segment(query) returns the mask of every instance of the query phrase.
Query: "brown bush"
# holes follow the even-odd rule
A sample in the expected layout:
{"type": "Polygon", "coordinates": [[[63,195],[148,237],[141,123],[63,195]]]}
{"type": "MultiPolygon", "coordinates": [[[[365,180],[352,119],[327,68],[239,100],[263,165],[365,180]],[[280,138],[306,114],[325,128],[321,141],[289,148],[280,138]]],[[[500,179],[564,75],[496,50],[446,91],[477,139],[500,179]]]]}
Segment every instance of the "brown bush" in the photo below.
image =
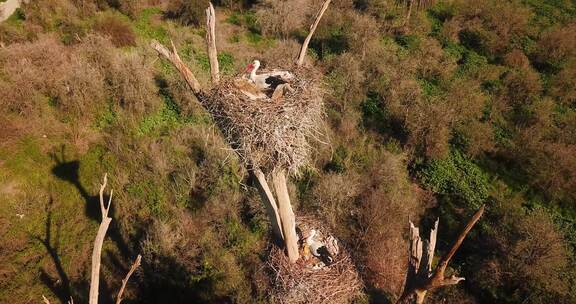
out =
{"type": "Polygon", "coordinates": [[[568,107],[572,106],[576,104],[576,61],[572,61],[566,65],[557,75],[552,78],[551,85],[549,92],[551,96],[555,98],[563,105],[568,107]]]}
{"type": "Polygon", "coordinates": [[[505,55],[504,58],[504,64],[505,64],[510,67],[514,68],[523,69],[528,69],[530,65],[529,59],[528,58],[522,51],[518,49],[515,49],[505,55]]]}
{"type": "Polygon", "coordinates": [[[182,24],[187,25],[199,25],[204,23],[205,17],[205,10],[208,6],[208,0],[169,0],[166,11],[167,18],[173,18],[179,20],[182,24]]]}
{"type": "Polygon", "coordinates": [[[576,53],[576,24],[570,24],[565,26],[557,26],[545,32],[540,38],[537,44],[536,56],[538,61],[552,65],[560,65],[570,57],[574,56],[576,53]]]}
{"type": "MultiPolygon", "coordinates": [[[[550,215],[543,209],[537,209],[527,214],[520,208],[521,201],[505,201],[495,211],[498,215],[493,219],[498,221],[497,228],[491,235],[492,239],[482,240],[485,245],[495,254],[494,258],[485,260],[475,266],[479,270],[471,272],[471,279],[475,281],[481,289],[492,289],[494,285],[506,287],[498,294],[494,294],[494,300],[505,298],[511,301],[524,301],[528,303],[570,303],[568,294],[569,282],[566,277],[571,274],[568,252],[565,246],[562,235],[554,223],[550,215]]],[[[511,200],[523,199],[517,196],[511,200]]]]}
{"type": "Polygon", "coordinates": [[[576,186],[576,145],[551,142],[547,141],[544,137],[545,133],[536,126],[524,132],[519,139],[522,143],[516,153],[520,161],[531,178],[531,183],[538,188],[543,190],[550,199],[562,201],[567,200],[571,201],[576,199],[576,195],[573,190],[576,186]]]}
{"type": "Polygon", "coordinates": [[[260,28],[265,35],[274,36],[278,36],[283,38],[287,38],[296,31],[304,29],[308,22],[308,17],[312,9],[310,1],[304,0],[297,0],[289,1],[282,0],[278,1],[264,1],[259,7],[256,12],[256,17],[260,28]]]}
{"type": "Polygon", "coordinates": [[[296,41],[292,39],[278,40],[272,48],[263,50],[262,55],[261,53],[262,62],[272,63],[275,66],[289,66],[294,63],[299,52],[301,45],[296,41]]]}
{"type": "Polygon", "coordinates": [[[535,99],[539,97],[542,91],[542,86],[539,74],[532,70],[526,70],[522,71],[512,71],[506,74],[503,79],[504,89],[503,96],[509,105],[514,106],[526,105],[532,103],[535,99]]]}
{"type": "Polygon", "coordinates": [[[530,294],[540,291],[551,294],[561,295],[567,292],[569,287],[568,282],[562,277],[569,265],[569,260],[562,236],[557,229],[552,221],[551,217],[543,210],[536,210],[521,220],[516,227],[518,237],[511,249],[508,262],[509,269],[513,269],[515,274],[521,277],[523,283],[519,286],[526,294],[530,294]]]}
{"type": "Polygon", "coordinates": [[[154,77],[152,68],[144,63],[144,58],[134,53],[126,53],[118,51],[113,47],[109,40],[99,36],[92,35],[86,38],[83,44],[78,48],[78,52],[91,64],[97,67],[103,73],[107,84],[106,91],[113,101],[124,108],[130,110],[132,113],[141,114],[158,108],[160,104],[157,94],[157,88],[154,82],[154,77]]]}
{"type": "Polygon", "coordinates": [[[532,16],[532,12],[518,1],[481,0],[472,2],[466,1],[458,1],[459,13],[455,18],[459,22],[462,29],[460,33],[460,41],[467,45],[475,48],[479,51],[492,55],[501,55],[514,48],[521,47],[521,45],[517,45],[513,38],[527,34],[527,26],[529,21],[532,16]]]}
{"type": "Polygon", "coordinates": [[[109,98],[126,108],[135,112],[143,112],[149,107],[157,107],[157,98],[151,97],[157,95],[151,70],[144,65],[141,57],[134,54],[125,54],[115,51],[109,41],[101,37],[93,36],[86,37],[83,42],[74,48],[66,47],[52,37],[45,36],[35,43],[15,44],[0,50],[0,62],[2,62],[2,73],[8,76],[0,81],[0,95],[4,110],[16,112],[26,116],[41,112],[49,104],[61,110],[59,114],[72,121],[93,120],[95,114],[105,108],[106,102],[109,98]]]}
{"type": "Polygon", "coordinates": [[[354,207],[355,199],[360,195],[362,179],[359,175],[352,172],[351,173],[343,174],[330,173],[322,176],[318,184],[313,191],[313,206],[319,210],[324,216],[330,227],[339,227],[338,223],[348,216],[354,207]]]}
{"type": "Polygon", "coordinates": [[[327,62],[327,70],[328,68],[327,81],[331,88],[330,105],[336,108],[340,112],[344,113],[351,109],[356,109],[362,100],[366,90],[363,88],[363,84],[366,78],[365,73],[361,68],[359,60],[354,56],[350,54],[344,54],[340,56],[336,56],[327,62]]]}
{"type": "Polygon", "coordinates": [[[3,108],[26,115],[30,115],[42,109],[45,104],[49,102],[76,118],[90,116],[91,111],[87,111],[102,103],[104,99],[104,78],[101,72],[95,67],[90,65],[81,57],[75,54],[51,37],[44,37],[37,42],[30,44],[15,44],[5,49],[0,50],[0,59],[3,63],[3,73],[10,75],[8,79],[2,82],[1,100],[6,103],[3,108]]]}
{"type": "Polygon", "coordinates": [[[110,37],[111,41],[116,47],[135,46],[136,44],[136,36],[129,22],[116,15],[107,14],[103,16],[97,20],[94,26],[94,30],[102,34],[102,35],[110,37]]]}
{"type": "Polygon", "coordinates": [[[403,237],[406,231],[408,218],[414,219],[418,217],[420,213],[421,202],[423,193],[417,186],[409,182],[404,158],[400,156],[384,153],[378,164],[370,168],[363,179],[358,216],[360,231],[361,250],[358,254],[358,258],[366,268],[364,272],[365,278],[370,285],[393,294],[398,294],[401,290],[405,277],[407,264],[408,244],[403,237]]]}
{"type": "Polygon", "coordinates": [[[490,122],[481,122],[476,120],[472,120],[468,122],[458,126],[456,128],[461,134],[465,136],[466,140],[466,153],[470,156],[475,157],[483,154],[481,153],[492,152],[496,149],[496,145],[494,135],[493,127],[490,122]]]}

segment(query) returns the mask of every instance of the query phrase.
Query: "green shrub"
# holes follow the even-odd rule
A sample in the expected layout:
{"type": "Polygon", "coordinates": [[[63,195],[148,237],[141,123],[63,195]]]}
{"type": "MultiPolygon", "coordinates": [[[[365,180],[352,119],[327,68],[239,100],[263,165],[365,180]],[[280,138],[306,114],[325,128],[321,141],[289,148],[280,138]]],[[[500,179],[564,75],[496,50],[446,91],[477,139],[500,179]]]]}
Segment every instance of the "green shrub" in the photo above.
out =
{"type": "Polygon", "coordinates": [[[142,10],[139,15],[136,19],[135,24],[135,31],[137,35],[148,40],[151,39],[155,39],[165,44],[169,42],[168,34],[165,28],[161,25],[154,24],[152,18],[155,16],[160,16],[163,12],[158,8],[151,7],[153,8],[147,8],[142,10]]]}
{"type": "Polygon", "coordinates": [[[462,153],[454,149],[447,158],[438,160],[429,160],[418,174],[421,181],[426,187],[438,194],[452,195],[460,198],[466,202],[470,208],[475,209],[479,207],[488,198],[489,192],[489,181],[487,176],[481,169],[462,153]]]}

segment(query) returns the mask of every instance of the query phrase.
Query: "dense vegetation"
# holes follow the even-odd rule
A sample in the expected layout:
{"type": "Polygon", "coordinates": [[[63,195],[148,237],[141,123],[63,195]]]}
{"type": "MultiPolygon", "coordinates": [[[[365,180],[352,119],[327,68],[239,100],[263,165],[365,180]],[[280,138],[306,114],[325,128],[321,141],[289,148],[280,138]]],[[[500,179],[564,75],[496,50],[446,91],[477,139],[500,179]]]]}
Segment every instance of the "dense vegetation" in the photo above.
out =
{"type": "MultiPolygon", "coordinates": [[[[439,251],[444,250],[463,222],[483,203],[487,213],[470,234],[451,266],[467,280],[463,284],[433,292],[428,303],[574,303],[576,299],[576,78],[576,4],[568,0],[445,0],[413,12],[405,26],[406,7],[393,0],[333,0],[311,43],[311,59],[324,73],[328,144],[317,143],[313,167],[291,180],[291,195],[299,213],[313,214],[328,224],[351,251],[366,285],[366,295],[357,302],[392,302],[401,292],[407,261],[407,224],[409,217],[427,228],[440,216],[439,251]]],[[[263,207],[247,173],[176,71],[147,46],[152,38],[167,44],[173,38],[184,60],[205,85],[209,81],[208,60],[204,47],[203,12],[207,2],[198,0],[31,0],[0,26],[0,294],[0,302],[17,303],[40,302],[42,293],[54,301],[86,302],[91,246],[100,218],[97,201],[98,181],[106,171],[115,192],[112,228],[104,247],[101,292],[109,303],[136,253],[143,254],[143,264],[126,296],[126,303],[266,302],[270,283],[265,265],[270,244],[270,230],[263,207]]],[[[236,73],[255,57],[269,64],[293,59],[320,2],[315,0],[270,1],[216,1],[219,22],[217,28],[220,68],[227,76],[236,73]]]]}

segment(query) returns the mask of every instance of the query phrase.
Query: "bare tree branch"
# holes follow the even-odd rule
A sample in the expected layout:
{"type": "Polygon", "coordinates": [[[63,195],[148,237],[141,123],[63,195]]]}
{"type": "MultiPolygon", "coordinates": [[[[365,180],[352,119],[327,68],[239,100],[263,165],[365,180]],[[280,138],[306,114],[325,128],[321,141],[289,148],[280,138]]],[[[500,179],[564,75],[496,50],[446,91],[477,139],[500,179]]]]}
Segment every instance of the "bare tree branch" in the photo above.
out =
{"type": "Polygon", "coordinates": [[[302,45],[297,61],[297,65],[300,66],[303,64],[305,56],[307,52],[308,46],[313,35],[323,15],[327,9],[331,1],[332,0],[325,0],[320,10],[316,16],[314,21],[310,28],[310,31],[308,35],[305,39],[302,45]]]}
{"type": "Polygon", "coordinates": [[[209,3],[209,6],[206,10],[206,34],[207,50],[210,64],[211,72],[211,78],[213,84],[217,84],[220,79],[219,69],[219,65],[217,57],[216,38],[215,30],[216,20],[215,11],[212,3],[209,3]]]}
{"type": "Polygon", "coordinates": [[[141,255],[138,255],[136,259],[132,265],[129,271],[126,276],[122,281],[122,285],[117,296],[115,304],[119,304],[121,303],[123,294],[128,281],[135,270],[140,266],[141,262],[141,255]]]}
{"type": "Polygon", "coordinates": [[[430,240],[427,241],[420,238],[418,229],[410,221],[410,247],[409,268],[403,292],[397,303],[403,303],[414,295],[416,296],[416,303],[419,304],[423,303],[426,295],[429,290],[443,286],[456,284],[465,279],[453,275],[447,279],[445,276],[445,271],[451,259],[459,248],[467,235],[483,214],[485,208],[483,205],[473,216],[458,236],[448,252],[440,261],[434,272],[432,270],[432,264],[436,243],[439,220],[435,222],[434,228],[430,231],[430,240]],[[422,256],[424,252],[427,254],[422,256]]]}
{"type": "Polygon", "coordinates": [[[459,235],[453,244],[451,248],[447,254],[442,258],[438,265],[436,272],[434,276],[444,277],[444,273],[449,262],[461,245],[466,236],[482,215],[485,208],[484,204],[473,216],[459,235]]]}
{"type": "Polygon", "coordinates": [[[94,242],[94,246],[92,256],[92,263],[90,287],[89,300],[89,304],[98,304],[99,280],[101,257],[101,252],[105,236],[112,219],[108,215],[113,193],[111,190],[107,205],[105,205],[104,198],[104,191],[107,185],[107,174],[105,174],[99,193],[100,199],[100,207],[102,216],[102,220],[100,225],[94,242]]]}
{"type": "Polygon", "coordinates": [[[171,40],[172,47],[172,51],[169,50],[164,46],[155,40],[152,40],[150,46],[154,49],[161,55],[170,61],[174,66],[181,74],[192,90],[195,95],[199,98],[199,94],[202,94],[202,89],[200,84],[194,75],[190,70],[184,63],[180,58],[172,41],[171,40]]]}

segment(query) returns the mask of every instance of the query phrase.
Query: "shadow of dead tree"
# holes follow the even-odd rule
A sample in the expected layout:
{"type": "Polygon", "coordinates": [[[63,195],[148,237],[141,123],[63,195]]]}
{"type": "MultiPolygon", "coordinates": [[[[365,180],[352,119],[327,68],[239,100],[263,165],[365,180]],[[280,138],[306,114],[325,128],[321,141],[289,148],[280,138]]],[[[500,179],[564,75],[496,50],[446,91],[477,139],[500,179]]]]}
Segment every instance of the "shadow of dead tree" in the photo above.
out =
{"type": "MultiPolygon", "coordinates": [[[[56,271],[56,277],[48,270],[44,268],[40,268],[40,279],[44,285],[48,287],[61,303],[67,303],[71,298],[78,303],[83,303],[88,301],[87,292],[90,283],[86,279],[87,275],[78,276],[82,279],[75,280],[71,280],[64,268],[60,254],[60,249],[61,223],[54,223],[53,218],[53,213],[54,201],[51,196],[45,208],[46,215],[45,228],[45,232],[43,236],[31,236],[32,239],[37,241],[43,245],[50,257],[56,271]]],[[[101,286],[103,294],[110,295],[110,288],[104,281],[101,286]]],[[[114,303],[112,297],[107,297],[103,299],[102,303],[114,303]]]]}
{"type": "MultiPolygon", "coordinates": [[[[65,156],[64,145],[59,153],[51,153],[51,157],[56,164],[52,169],[53,175],[62,180],[70,183],[75,186],[85,202],[85,213],[87,217],[99,223],[101,219],[98,195],[91,195],[81,183],[79,174],[81,164],[79,160],[74,160],[68,161],[65,156]]],[[[118,224],[113,220],[107,235],[112,239],[124,259],[128,261],[135,255],[122,236],[118,224]]],[[[112,205],[109,216],[115,219],[115,209],[112,205]]],[[[108,196],[104,197],[107,201],[108,196]]]]}

